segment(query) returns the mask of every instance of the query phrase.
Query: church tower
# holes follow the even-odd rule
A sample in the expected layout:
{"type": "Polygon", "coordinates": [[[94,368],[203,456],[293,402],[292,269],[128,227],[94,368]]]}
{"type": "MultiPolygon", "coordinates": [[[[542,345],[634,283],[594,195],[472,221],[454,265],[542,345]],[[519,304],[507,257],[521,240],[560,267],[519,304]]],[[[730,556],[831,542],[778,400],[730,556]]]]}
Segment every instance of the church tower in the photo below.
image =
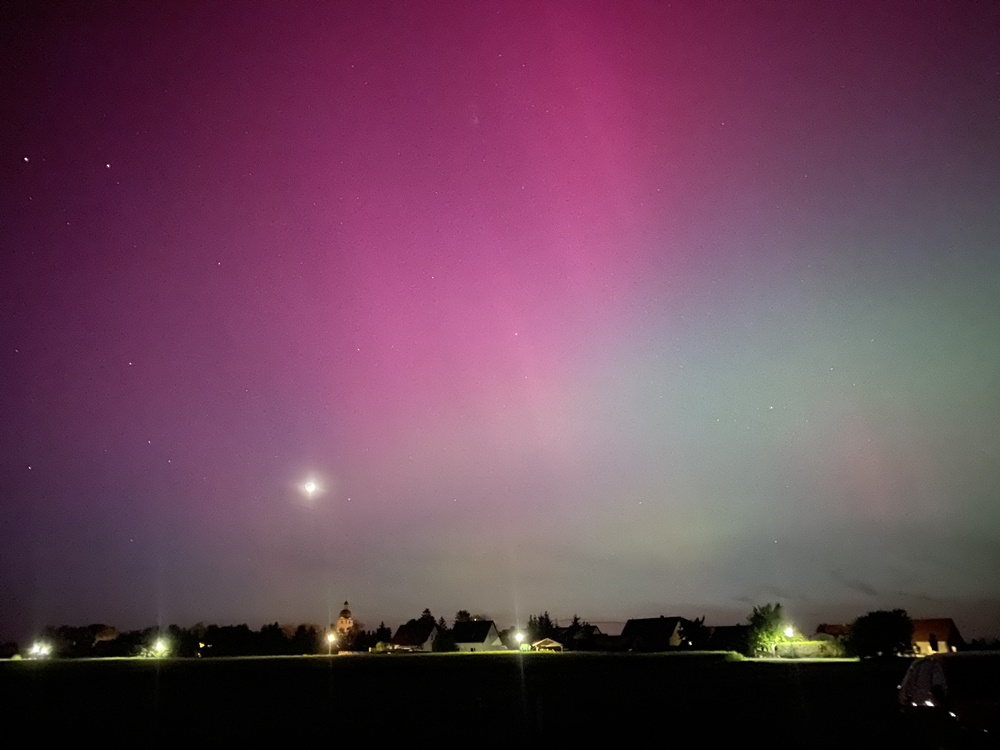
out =
{"type": "Polygon", "coordinates": [[[343,637],[350,633],[354,627],[354,621],[347,601],[345,601],[344,606],[339,615],[335,628],[337,635],[343,637]]]}

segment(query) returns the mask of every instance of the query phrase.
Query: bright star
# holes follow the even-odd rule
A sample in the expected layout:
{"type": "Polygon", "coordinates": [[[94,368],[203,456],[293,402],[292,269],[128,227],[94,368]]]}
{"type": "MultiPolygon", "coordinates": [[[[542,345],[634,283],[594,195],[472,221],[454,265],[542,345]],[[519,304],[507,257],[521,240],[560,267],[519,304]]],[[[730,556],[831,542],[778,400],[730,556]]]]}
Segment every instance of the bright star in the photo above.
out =
{"type": "Polygon", "coordinates": [[[312,506],[322,498],[332,493],[336,494],[337,484],[334,477],[326,474],[318,473],[308,473],[289,485],[289,489],[298,495],[307,505],[312,506]]]}
{"type": "Polygon", "coordinates": [[[317,480],[311,478],[306,480],[299,485],[299,489],[306,498],[312,498],[321,493],[322,488],[317,480]]]}

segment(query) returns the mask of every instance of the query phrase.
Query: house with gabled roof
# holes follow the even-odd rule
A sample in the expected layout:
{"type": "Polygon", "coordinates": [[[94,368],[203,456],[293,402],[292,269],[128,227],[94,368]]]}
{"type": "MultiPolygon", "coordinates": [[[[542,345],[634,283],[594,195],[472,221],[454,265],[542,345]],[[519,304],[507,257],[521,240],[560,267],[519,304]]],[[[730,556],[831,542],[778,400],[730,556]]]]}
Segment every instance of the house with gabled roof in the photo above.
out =
{"type": "Polygon", "coordinates": [[[440,635],[440,628],[432,618],[423,617],[419,619],[412,619],[406,623],[399,626],[390,641],[390,650],[417,652],[424,651],[428,652],[433,651],[434,644],[440,635]]]}
{"type": "Polygon", "coordinates": [[[619,639],[623,648],[630,651],[650,652],[667,650],[685,645],[684,627],[689,621],[681,617],[669,617],[662,616],[655,618],[639,618],[629,619],[626,623],[619,639]]]}
{"type": "Polygon", "coordinates": [[[936,618],[934,619],[912,619],[913,629],[912,642],[915,654],[925,655],[955,651],[964,644],[963,640],[952,618],[936,618]]]}
{"type": "Polygon", "coordinates": [[[552,635],[571,650],[594,650],[602,648],[606,649],[610,648],[611,640],[598,626],[575,619],[571,625],[564,627],[556,627],[552,635]]]}
{"type": "Polygon", "coordinates": [[[493,620],[471,620],[455,622],[452,632],[452,637],[459,651],[468,652],[476,652],[506,650],[493,620]]]}

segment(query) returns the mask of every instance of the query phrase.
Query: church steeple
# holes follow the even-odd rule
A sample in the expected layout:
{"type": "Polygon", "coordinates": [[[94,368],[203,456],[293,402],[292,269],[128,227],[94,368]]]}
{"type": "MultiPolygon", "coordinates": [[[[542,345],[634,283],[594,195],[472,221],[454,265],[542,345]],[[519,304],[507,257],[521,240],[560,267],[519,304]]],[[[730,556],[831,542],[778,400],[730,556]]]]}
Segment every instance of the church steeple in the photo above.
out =
{"type": "Polygon", "coordinates": [[[342,636],[351,632],[354,627],[354,622],[351,610],[350,611],[348,601],[344,601],[344,606],[339,615],[335,628],[338,634],[342,636]]]}

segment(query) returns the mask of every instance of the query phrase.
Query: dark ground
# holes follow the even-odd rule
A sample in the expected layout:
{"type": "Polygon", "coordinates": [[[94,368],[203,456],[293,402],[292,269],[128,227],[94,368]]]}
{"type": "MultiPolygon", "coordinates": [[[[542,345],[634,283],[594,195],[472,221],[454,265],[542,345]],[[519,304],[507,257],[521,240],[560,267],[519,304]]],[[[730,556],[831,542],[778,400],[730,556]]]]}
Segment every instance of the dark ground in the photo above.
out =
{"type": "Polygon", "coordinates": [[[33,727],[35,745],[68,733],[77,738],[126,739],[142,746],[184,740],[219,741],[336,738],[456,740],[486,745],[502,740],[582,741],[586,746],[609,736],[621,741],[683,742],[708,748],[721,741],[773,748],[900,746],[894,694],[909,661],[895,658],[881,663],[827,662],[729,662],[716,655],[614,655],[546,654],[367,656],[166,660],[94,660],[0,663],[0,696],[8,730],[20,724],[33,727]]]}

